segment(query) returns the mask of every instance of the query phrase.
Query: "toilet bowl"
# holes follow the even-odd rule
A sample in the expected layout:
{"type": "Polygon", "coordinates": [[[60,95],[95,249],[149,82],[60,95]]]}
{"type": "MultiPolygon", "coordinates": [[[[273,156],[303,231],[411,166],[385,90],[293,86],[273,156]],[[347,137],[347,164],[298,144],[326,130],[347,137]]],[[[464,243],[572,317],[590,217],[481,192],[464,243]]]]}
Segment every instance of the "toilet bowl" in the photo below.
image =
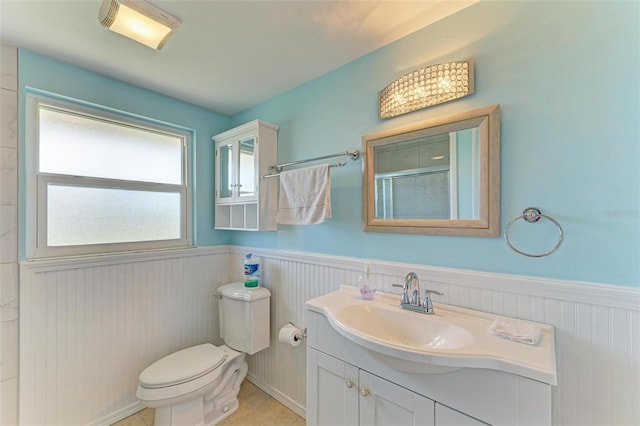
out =
{"type": "Polygon", "coordinates": [[[238,407],[239,403],[237,397],[241,383],[246,376],[248,369],[244,354],[253,354],[269,346],[269,304],[270,292],[264,288],[245,288],[243,283],[232,283],[219,288],[220,333],[226,344],[218,346],[207,343],[187,348],[171,354],[153,363],[140,374],[136,395],[142,404],[155,409],[155,426],[213,426],[232,414],[238,407]]]}
{"type": "Polygon", "coordinates": [[[225,345],[218,347],[211,344],[203,344],[179,351],[161,359],[145,369],[140,375],[140,383],[137,390],[137,398],[147,407],[155,408],[155,426],[171,425],[215,425],[234,412],[238,406],[237,396],[241,383],[247,372],[247,365],[243,353],[235,351],[225,345]]]}

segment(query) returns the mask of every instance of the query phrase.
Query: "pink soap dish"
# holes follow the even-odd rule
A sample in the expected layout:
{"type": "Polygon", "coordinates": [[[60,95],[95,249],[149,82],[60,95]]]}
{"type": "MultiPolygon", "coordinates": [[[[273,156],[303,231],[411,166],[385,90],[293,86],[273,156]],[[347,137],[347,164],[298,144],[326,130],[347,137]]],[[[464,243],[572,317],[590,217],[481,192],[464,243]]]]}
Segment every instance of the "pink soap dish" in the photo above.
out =
{"type": "Polygon", "coordinates": [[[374,288],[364,287],[360,289],[361,297],[366,300],[373,300],[375,296],[376,291],[374,288]]]}

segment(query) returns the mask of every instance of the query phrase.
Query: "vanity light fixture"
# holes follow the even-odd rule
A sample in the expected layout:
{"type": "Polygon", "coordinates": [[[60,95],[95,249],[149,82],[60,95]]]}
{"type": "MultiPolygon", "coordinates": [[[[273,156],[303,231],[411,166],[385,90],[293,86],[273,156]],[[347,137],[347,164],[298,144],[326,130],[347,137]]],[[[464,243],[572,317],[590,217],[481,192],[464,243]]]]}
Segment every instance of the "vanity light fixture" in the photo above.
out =
{"type": "Polygon", "coordinates": [[[424,67],[403,76],[392,82],[379,93],[379,118],[383,119],[414,111],[469,95],[474,93],[474,59],[462,61],[448,62],[424,67]]]}
{"type": "Polygon", "coordinates": [[[101,24],[111,30],[145,45],[153,49],[161,49],[172,31],[178,28],[182,22],[176,18],[150,3],[143,0],[103,0],[99,12],[99,20],[101,24]]]}

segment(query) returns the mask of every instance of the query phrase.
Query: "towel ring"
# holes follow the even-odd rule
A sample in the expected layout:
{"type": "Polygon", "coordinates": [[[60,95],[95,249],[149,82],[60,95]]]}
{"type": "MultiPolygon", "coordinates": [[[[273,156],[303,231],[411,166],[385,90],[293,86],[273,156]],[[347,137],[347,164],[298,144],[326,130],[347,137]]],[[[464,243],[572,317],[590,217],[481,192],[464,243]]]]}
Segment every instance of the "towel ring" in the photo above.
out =
{"type": "Polygon", "coordinates": [[[564,236],[563,230],[560,224],[554,219],[541,213],[540,209],[533,207],[529,207],[524,210],[522,214],[512,219],[506,226],[504,232],[504,238],[508,246],[514,251],[525,256],[537,258],[549,255],[558,249],[562,242],[563,242],[564,236]],[[510,228],[514,222],[519,219],[523,219],[529,223],[537,223],[541,218],[545,218],[553,223],[556,227],[559,234],[559,238],[557,244],[551,249],[543,253],[537,254],[526,253],[514,247],[510,241],[509,236],[510,228]]]}

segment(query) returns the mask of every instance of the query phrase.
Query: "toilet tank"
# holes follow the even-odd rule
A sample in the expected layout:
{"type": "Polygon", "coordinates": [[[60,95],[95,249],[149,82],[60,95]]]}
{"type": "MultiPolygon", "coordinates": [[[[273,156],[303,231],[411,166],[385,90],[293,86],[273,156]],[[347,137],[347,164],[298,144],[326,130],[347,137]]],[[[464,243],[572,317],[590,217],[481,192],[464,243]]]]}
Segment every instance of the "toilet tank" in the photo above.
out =
{"type": "Polygon", "coordinates": [[[219,300],[220,334],[226,345],[238,351],[253,354],[268,347],[270,342],[270,291],[263,287],[245,288],[243,282],[236,282],[219,287],[218,291],[221,296],[219,300]]]}

